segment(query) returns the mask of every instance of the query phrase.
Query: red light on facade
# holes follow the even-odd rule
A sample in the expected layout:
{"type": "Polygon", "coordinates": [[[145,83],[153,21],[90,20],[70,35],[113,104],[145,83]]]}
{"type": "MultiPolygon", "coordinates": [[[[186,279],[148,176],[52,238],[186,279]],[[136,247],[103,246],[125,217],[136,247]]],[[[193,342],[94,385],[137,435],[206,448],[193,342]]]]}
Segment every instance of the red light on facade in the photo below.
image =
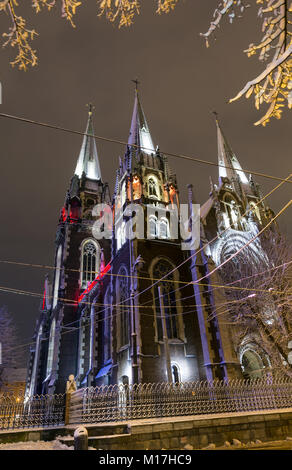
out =
{"type": "Polygon", "coordinates": [[[44,291],[43,300],[42,309],[44,310],[45,309],[46,295],[46,288],[44,291]]]}
{"type": "Polygon", "coordinates": [[[65,207],[63,207],[61,213],[62,221],[65,222],[66,222],[67,217],[67,213],[66,212],[65,207]]]}
{"type": "Polygon", "coordinates": [[[85,291],[81,294],[78,299],[78,303],[80,303],[87,294],[94,288],[98,281],[100,281],[111,268],[111,264],[109,262],[108,264],[96,277],[89,285],[85,291]]]}

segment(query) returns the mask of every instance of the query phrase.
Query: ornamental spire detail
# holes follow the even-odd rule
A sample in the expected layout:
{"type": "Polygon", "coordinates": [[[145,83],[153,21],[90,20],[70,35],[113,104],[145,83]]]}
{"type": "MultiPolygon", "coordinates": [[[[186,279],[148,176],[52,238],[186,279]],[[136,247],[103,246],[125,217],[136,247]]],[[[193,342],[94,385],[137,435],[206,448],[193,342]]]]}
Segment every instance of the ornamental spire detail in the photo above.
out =
{"type": "Polygon", "coordinates": [[[231,180],[235,178],[239,177],[240,182],[244,184],[248,184],[248,180],[245,174],[242,170],[242,168],[238,160],[226,139],[221,128],[218,120],[218,116],[216,112],[214,112],[216,120],[217,133],[218,149],[219,178],[219,183],[221,183],[221,178],[226,177],[231,180]]]}
{"type": "Polygon", "coordinates": [[[100,167],[97,149],[95,140],[94,136],[93,119],[93,112],[94,106],[91,104],[89,104],[88,118],[87,125],[82,144],[77,164],[75,171],[75,175],[81,178],[84,172],[86,178],[93,180],[102,180],[100,167]]]}
{"type": "Polygon", "coordinates": [[[128,142],[129,149],[134,145],[133,150],[140,149],[144,153],[149,154],[155,154],[155,149],[147,122],[140,100],[138,90],[138,79],[132,81],[135,83],[135,99],[130,131],[128,142]]]}

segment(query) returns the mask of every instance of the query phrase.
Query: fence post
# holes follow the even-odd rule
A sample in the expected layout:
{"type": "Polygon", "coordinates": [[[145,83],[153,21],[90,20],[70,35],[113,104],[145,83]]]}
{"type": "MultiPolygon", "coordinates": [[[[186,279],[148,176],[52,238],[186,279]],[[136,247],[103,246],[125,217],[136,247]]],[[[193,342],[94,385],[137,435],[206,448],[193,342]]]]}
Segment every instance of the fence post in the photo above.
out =
{"type": "Polygon", "coordinates": [[[66,384],[66,390],[65,409],[65,421],[64,419],[65,425],[67,425],[69,424],[70,414],[70,410],[71,394],[77,390],[77,388],[74,375],[72,374],[70,374],[68,380],[66,384]]]}

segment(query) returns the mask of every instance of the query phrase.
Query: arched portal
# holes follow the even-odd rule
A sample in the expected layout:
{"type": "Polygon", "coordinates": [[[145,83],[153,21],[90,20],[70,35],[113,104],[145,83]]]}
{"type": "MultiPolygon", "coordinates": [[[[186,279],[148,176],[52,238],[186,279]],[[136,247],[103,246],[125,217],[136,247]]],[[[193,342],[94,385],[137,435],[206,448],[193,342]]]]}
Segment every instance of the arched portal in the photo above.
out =
{"type": "Polygon", "coordinates": [[[246,349],[241,358],[241,365],[244,377],[247,378],[251,379],[262,378],[264,375],[264,371],[265,367],[262,359],[258,353],[251,349],[246,349]]]}

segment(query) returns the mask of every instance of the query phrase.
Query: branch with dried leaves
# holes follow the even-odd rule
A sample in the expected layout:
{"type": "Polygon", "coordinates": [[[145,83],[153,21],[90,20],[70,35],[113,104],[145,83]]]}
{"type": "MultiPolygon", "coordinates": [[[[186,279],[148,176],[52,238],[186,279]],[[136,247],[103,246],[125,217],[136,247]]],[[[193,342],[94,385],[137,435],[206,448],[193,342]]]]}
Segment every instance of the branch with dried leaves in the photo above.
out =
{"type": "MultiPolygon", "coordinates": [[[[31,47],[31,42],[38,33],[33,29],[29,29],[24,18],[16,13],[16,9],[18,6],[17,0],[2,0],[0,3],[0,13],[4,12],[9,15],[11,21],[11,25],[8,32],[1,34],[5,40],[3,46],[11,45],[17,49],[17,54],[15,58],[11,63],[12,66],[17,66],[21,70],[27,70],[28,67],[37,65],[37,58],[36,51],[31,47]]],[[[77,7],[82,3],[75,0],[62,0],[62,16],[66,18],[74,28],[73,17],[77,7]]],[[[47,7],[49,10],[55,6],[56,0],[32,0],[32,6],[38,14],[42,7],[47,7]]]]}
{"type": "MultiPolygon", "coordinates": [[[[230,102],[235,101],[245,95],[247,99],[254,94],[255,105],[258,110],[263,103],[268,104],[268,109],[264,115],[255,125],[260,124],[264,126],[274,117],[280,120],[284,106],[292,109],[292,4],[291,0],[255,0],[259,6],[258,15],[263,18],[262,29],[263,36],[259,44],[250,44],[246,52],[249,57],[258,53],[260,61],[266,61],[270,60],[264,71],[254,79],[248,82],[243,88],[230,102]],[[271,53],[272,57],[270,61],[271,53]]],[[[207,47],[209,47],[209,39],[220,26],[223,17],[228,16],[231,23],[236,17],[240,17],[244,11],[249,5],[240,0],[225,0],[220,2],[218,7],[214,13],[214,19],[211,23],[207,32],[201,35],[205,37],[207,47]]]]}
{"type": "Polygon", "coordinates": [[[12,25],[9,29],[9,33],[3,33],[3,37],[5,38],[4,46],[9,44],[13,47],[16,47],[18,51],[14,61],[11,62],[12,66],[17,65],[21,69],[26,70],[28,65],[35,66],[37,62],[37,58],[35,50],[32,49],[29,41],[34,39],[34,36],[37,34],[35,30],[31,30],[26,27],[26,21],[22,17],[17,15],[15,11],[15,6],[17,6],[16,0],[5,0],[0,2],[0,12],[3,11],[10,15],[12,25]]]}
{"type": "MultiPolygon", "coordinates": [[[[12,25],[11,26],[8,33],[4,33],[3,36],[6,40],[4,46],[9,44],[13,47],[17,47],[18,53],[14,61],[11,62],[12,66],[16,65],[22,70],[27,70],[27,66],[35,66],[37,63],[37,58],[36,51],[32,48],[30,43],[38,33],[33,29],[28,29],[26,25],[26,20],[21,16],[16,14],[15,10],[18,5],[17,0],[0,0],[0,13],[4,12],[10,15],[12,25]]],[[[98,7],[98,16],[104,15],[111,23],[117,22],[119,27],[129,26],[133,23],[134,15],[140,13],[140,0],[96,0],[98,7]]],[[[73,27],[75,27],[73,19],[77,9],[82,3],[82,1],[74,0],[61,0],[61,13],[64,18],[68,20],[73,27]]],[[[153,0],[156,5],[156,13],[160,14],[169,12],[174,9],[179,0],[153,0]]],[[[32,0],[32,6],[37,14],[44,8],[50,10],[57,5],[57,0],[32,0]]]]}
{"type": "MultiPolygon", "coordinates": [[[[254,94],[255,105],[258,110],[265,102],[268,106],[268,110],[256,124],[266,125],[272,117],[279,119],[285,106],[292,109],[292,0],[254,0],[259,6],[258,14],[263,18],[262,32],[263,36],[259,44],[251,44],[245,52],[249,57],[258,53],[260,61],[268,61],[272,52],[272,58],[261,74],[246,84],[243,88],[230,102],[237,100],[244,95],[248,98],[254,94]]],[[[37,62],[36,52],[31,46],[31,42],[37,34],[34,29],[29,29],[26,25],[26,20],[16,13],[17,0],[0,0],[0,11],[8,13],[12,23],[8,33],[4,33],[5,43],[17,48],[18,52],[16,58],[11,63],[18,66],[21,70],[26,70],[28,66],[35,66],[37,62]]],[[[140,0],[97,0],[99,17],[103,15],[112,23],[117,23],[119,27],[130,26],[133,22],[135,15],[140,13],[140,0]]],[[[236,18],[240,18],[249,6],[244,0],[222,0],[214,12],[213,19],[207,32],[202,34],[208,47],[210,39],[221,24],[223,18],[228,17],[231,23],[236,18]]],[[[73,19],[77,9],[83,1],[73,0],[61,0],[62,15],[74,27],[73,19]]],[[[156,13],[160,14],[172,11],[180,0],[152,0],[156,6],[156,13]]],[[[44,7],[50,10],[57,4],[57,0],[32,0],[32,6],[38,14],[44,7]]]]}

